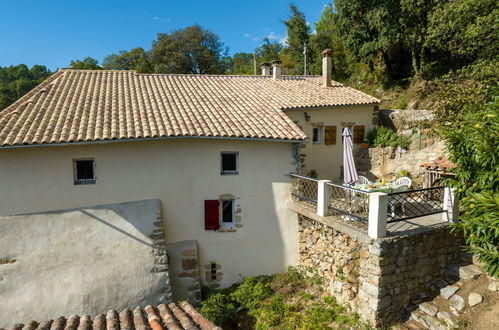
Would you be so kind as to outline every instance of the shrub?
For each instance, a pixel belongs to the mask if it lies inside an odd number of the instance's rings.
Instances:
[[[401,170],[400,172],[400,176],[403,177],[410,177],[410,172],[407,170]]]
[[[279,328],[286,328],[282,326],[288,316],[289,317],[290,309],[289,311],[289,306],[286,305],[284,301],[284,296],[278,295],[266,300],[257,311],[256,315],[254,315],[256,319],[256,329],[268,329],[274,327],[279,326]]]
[[[246,277],[244,280],[231,295],[231,298],[244,307],[251,311],[256,308],[261,302],[272,294],[269,284],[258,281],[252,277]]]
[[[221,293],[214,293],[205,300],[201,302],[201,306],[199,309],[200,313],[216,324],[222,324],[228,321],[233,320],[236,316],[236,308],[235,306],[228,296]]]
[[[370,144],[377,146],[386,147],[396,147],[400,146],[401,148],[406,149],[410,146],[411,141],[410,137],[406,136],[400,135],[388,128],[383,126],[379,126],[374,128],[368,132],[366,137]]]
[[[460,198],[462,212],[460,216],[460,222],[454,225],[454,230],[459,230],[463,232],[471,252],[476,254],[480,260],[485,264],[485,268],[491,276],[499,277],[499,141],[499,97],[496,97],[495,101],[490,103],[481,111],[465,113],[458,124],[442,128],[442,132],[449,152],[449,159],[457,165],[453,170],[455,177],[446,182],[456,189],[458,198]]]
[[[302,328],[307,329],[316,329],[318,330],[330,328],[330,324],[335,320],[335,315],[334,311],[324,306],[317,306],[309,309],[305,310],[302,320]]]

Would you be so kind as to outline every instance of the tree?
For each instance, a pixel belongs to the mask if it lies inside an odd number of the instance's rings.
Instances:
[[[16,66],[0,67],[0,110],[4,109],[33,88],[52,74],[45,66],[35,65],[30,69],[25,64],[21,64]]]
[[[426,39],[429,16],[433,11],[438,0],[401,0],[401,15],[400,20],[404,29],[404,38],[411,52],[411,62],[414,75],[419,76],[421,73],[421,66],[424,59],[424,46]]]
[[[122,50],[117,54],[111,54],[105,57],[103,63],[103,69],[124,70],[134,70],[141,73],[149,73],[153,71],[152,67],[149,61],[147,52],[141,47],[137,47],[129,51]]]
[[[218,35],[197,25],[193,25],[181,30],[175,30],[169,34],[163,33],[159,33],[157,39],[153,43],[151,51],[150,61],[155,73],[165,73],[220,74],[225,72],[228,67],[226,56],[227,50]]]
[[[347,78],[348,74],[348,67],[347,56],[344,44],[337,21],[339,16],[335,13],[334,13],[332,5],[326,5],[319,20],[315,25],[315,34],[311,34],[310,43],[313,54],[313,61],[310,66],[310,73],[315,74],[322,74],[322,58],[321,54],[324,49],[331,49],[332,66],[333,68],[332,77],[336,80],[343,80]]]
[[[304,70],[304,45],[308,45],[310,36],[310,29],[306,22],[305,15],[301,12],[300,12],[296,6],[292,4],[290,7],[290,16],[285,23],[287,30],[287,47],[283,54],[285,59],[284,64],[287,68],[290,74],[303,74]],[[310,57],[311,52],[307,52],[307,66],[311,61]]]
[[[230,70],[231,74],[235,74],[250,75],[254,73],[254,53],[247,53],[241,52],[233,55],[231,62],[231,68]]]
[[[431,52],[431,58],[436,64],[437,67],[443,67],[445,71],[451,68],[455,69],[472,63],[477,60],[482,59],[497,60],[497,54],[499,54],[499,44],[497,36],[497,32],[499,29],[499,22],[496,17],[499,17],[499,3],[494,0],[457,0],[444,2],[433,11],[429,18],[427,38],[424,46]]]
[[[407,74],[405,67],[407,63],[407,55],[404,50],[403,28],[399,20],[401,13],[400,0],[335,0],[335,6],[338,12],[338,21],[345,39],[345,43],[354,60],[369,63],[372,70],[374,69],[374,62],[380,55],[385,66],[385,71],[390,79],[404,78]]]
[[[283,45],[278,42],[271,42],[268,38],[264,38],[262,45],[256,48],[255,52],[257,55],[257,60],[260,64],[263,63],[270,63],[274,60],[280,60],[280,55],[283,49]]]
[[[102,70],[102,67],[98,65],[98,61],[97,60],[90,57],[86,57],[82,60],[72,60],[70,63],[69,69],[84,70]]]

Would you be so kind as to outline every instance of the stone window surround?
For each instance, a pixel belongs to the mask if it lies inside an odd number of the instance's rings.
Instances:
[[[236,232],[238,228],[242,228],[243,224],[241,220],[241,215],[242,211],[240,202],[240,198],[237,197],[231,194],[219,194],[220,206],[222,209],[222,200],[234,200],[233,206],[233,210],[234,222],[230,224],[223,224],[222,219],[222,210],[220,209],[220,227],[217,232],[224,232],[222,233],[231,232]]]

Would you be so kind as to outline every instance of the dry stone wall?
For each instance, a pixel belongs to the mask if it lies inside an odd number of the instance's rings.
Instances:
[[[348,304],[358,311],[362,318],[376,326],[386,325],[403,319],[420,298],[420,295],[429,289],[431,284],[444,274],[447,266],[458,259],[462,242],[461,238],[451,235],[447,225],[436,228],[427,228],[410,235],[400,236],[374,240],[359,232],[357,236],[343,232],[330,223],[326,224],[300,216],[299,221],[299,241],[300,265],[311,274],[317,273],[325,278],[329,292],[337,298],[339,302]]]

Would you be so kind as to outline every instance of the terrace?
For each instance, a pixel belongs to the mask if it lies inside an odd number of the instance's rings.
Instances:
[[[441,226],[457,220],[458,214],[457,207],[452,190],[447,187],[435,187],[397,192],[370,192],[334,183],[329,180],[320,180],[291,173],[292,180],[291,193],[291,202],[287,205],[293,211],[309,218],[323,222],[333,221],[340,225],[352,228],[365,233],[371,238],[381,238],[406,234],[419,231],[421,229]]]

